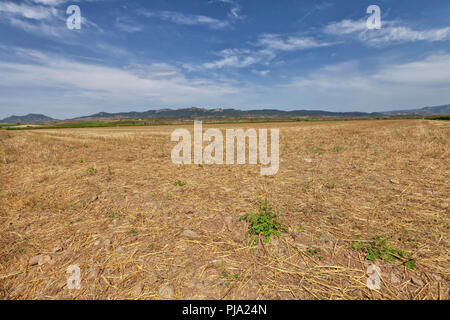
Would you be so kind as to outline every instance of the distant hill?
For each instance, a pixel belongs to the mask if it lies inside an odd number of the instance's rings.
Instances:
[[[315,117],[347,117],[351,118],[356,117],[381,116],[412,115],[426,116],[431,115],[450,115],[450,105],[442,105],[417,109],[393,111],[375,113],[355,112],[335,112],[316,110],[302,110],[286,111],[274,109],[250,110],[226,109],[219,108],[213,109],[198,108],[194,107],[190,108],[149,110],[142,112],[128,112],[112,113],[102,112],[86,116],[79,117],[66,120],[76,121],[134,119],[189,119],[202,118],[225,119],[265,118]],[[22,124],[29,123],[42,123],[56,121],[60,121],[40,114],[29,114],[25,116],[13,116],[0,120],[0,123],[18,123]]]
[[[444,106],[426,107],[419,109],[369,113],[361,112],[335,112],[316,110],[302,110],[286,111],[274,109],[251,110],[223,109],[219,108],[215,109],[195,108],[197,107],[178,109],[170,109],[150,110],[142,112],[134,112],[110,113],[102,112],[88,116],[80,117],[71,120],[86,120],[109,119],[129,119],[162,118],[183,119],[206,118],[223,118],[225,119],[232,118],[287,117],[365,117],[369,116],[398,115],[445,115],[450,114],[450,105],[442,105]]]
[[[57,120],[47,116],[40,114],[27,114],[29,115],[21,116],[16,116],[14,115],[1,120],[0,119],[0,123],[4,123],[15,124],[15,123],[24,124],[37,123],[46,122],[57,121]]]
[[[426,107],[419,109],[403,110],[395,111],[383,112],[383,114],[390,115],[425,115],[423,116],[430,115],[449,115],[450,113],[450,105],[442,105],[440,106]]]
[[[347,112],[332,112],[316,110],[307,110],[285,111],[275,109],[253,110],[223,109],[219,108],[215,109],[210,109],[191,107],[193,108],[175,109],[170,109],[150,110],[142,112],[133,112],[111,113],[102,112],[87,116],[75,118],[69,120],[85,120],[108,119],[133,119],[156,118],[183,119],[206,118],[222,118],[227,119],[232,118],[287,117],[312,116],[327,116],[334,117],[338,116],[347,117],[354,117],[374,115],[382,115],[379,113]]]

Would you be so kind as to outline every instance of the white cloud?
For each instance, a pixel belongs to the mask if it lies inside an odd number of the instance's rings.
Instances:
[[[206,26],[212,29],[221,29],[229,26],[229,22],[225,20],[221,20],[206,16],[202,15],[196,15],[186,14],[178,12],[168,11],[159,11],[155,12],[147,11],[143,11],[140,13],[147,17],[152,17],[182,25],[190,25],[188,26],[201,25]]]
[[[25,20],[20,19],[12,17],[9,20],[9,22],[12,26],[17,27],[27,32],[42,36],[62,37],[62,31],[65,31],[65,29],[60,27],[56,27],[52,25],[44,23],[31,23]]]
[[[54,108],[53,113],[60,106],[71,104],[76,101],[85,106],[102,105],[107,107],[120,105],[124,108],[134,104],[139,104],[163,106],[183,105],[202,101],[205,105],[210,101],[220,99],[226,100],[227,96],[238,94],[239,88],[235,87],[224,81],[213,80],[208,78],[186,78],[177,68],[164,64],[156,64],[144,66],[140,65],[131,66],[125,69],[94,64],[83,63],[56,56],[45,54],[41,52],[22,49],[17,51],[26,62],[18,63],[0,62],[0,72],[1,76],[0,87],[0,92],[11,92],[7,94],[9,100],[8,105],[0,105],[0,109],[12,106],[18,101],[23,101],[23,95],[16,96],[12,93],[16,90],[27,93],[29,106],[41,105],[45,108]],[[58,92],[61,97],[49,99],[46,92]],[[74,100],[67,102],[67,96]]]
[[[324,29],[325,33],[331,34],[334,35],[343,35],[350,34],[356,32],[361,32],[367,30],[366,21],[362,20],[355,21],[353,20],[346,19],[339,22],[334,22],[327,25]]]
[[[210,69],[229,67],[240,68],[244,68],[249,66],[260,62],[266,58],[264,55],[259,52],[253,52],[250,50],[226,49],[216,53],[223,58],[212,62],[203,63],[203,68]]]
[[[116,22],[115,24],[120,30],[131,33],[139,32],[143,30],[143,26],[136,24],[134,20],[126,16],[119,16],[116,18]]]
[[[257,48],[235,49],[225,49],[215,53],[220,59],[208,62],[198,65],[184,64],[185,69],[191,71],[195,71],[207,69],[238,68],[245,68],[257,64],[267,65],[277,56],[277,52],[282,51],[292,51],[305,50],[323,47],[331,45],[331,43],[323,42],[310,37],[294,36],[284,37],[278,34],[262,34],[253,46]]]
[[[382,46],[394,43],[424,41],[433,42],[450,40],[450,27],[446,27],[434,29],[420,30],[415,30],[396,21],[382,21],[382,28],[378,30],[368,30],[366,24],[366,20],[350,20],[346,19],[339,22],[330,23],[324,28],[324,32],[328,34],[341,36],[350,35],[355,37],[360,41],[368,45],[375,46]]]
[[[252,73],[262,76],[265,76],[270,73],[270,70],[252,70]]]
[[[49,6],[57,6],[61,4],[70,1],[68,0],[30,0],[33,2],[39,4],[41,4]]]
[[[286,51],[303,50],[329,46],[330,43],[320,41],[310,37],[295,36],[283,37],[277,34],[264,34],[258,39],[257,45],[273,50]]]
[[[361,73],[358,61],[353,61],[324,67],[304,77],[298,77],[282,88],[285,93],[290,94],[295,91],[299,97],[311,101],[316,105],[332,106],[339,110],[346,109],[379,111],[397,107],[436,105],[448,103],[450,99],[450,67],[450,54],[441,53],[428,56],[424,59],[414,62],[385,65],[372,74]]]
[[[56,38],[65,43],[75,43],[74,39],[77,37],[78,32],[69,31],[66,26],[66,11],[57,9],[56,6],[70,0],[28,0],[28,2],[18,4],[8,1],[0,2],[0,19],[12,26],[39,37],[49,37]],[[82,15],[82,28],[92,29],[102,33],[103,31],[99,26]],[[99,1],[97,0],[89,0],[92,1]]]
[[[4,116],[26,110],[22,113],[34,110],[52,115],[75,116],[104,110],[111,111],[126,111],[140,105],[142,110],[154,107],[208,106],[275,108],[279,107],[324,109],[336,111],[380,111],[391,109],[446,104],[450,99],[450,68],[450,54],[438,53],[417,61],[380,66],[374,73],[362,73],[360,63],[355,60],[323,67],[305,76],[295,78],[285,85],[257,85],[224,78],[188,78],[175,66],[162,63],[146,65],[132,65],[126,68],[110,67],[97,64],[83,63],[26,49],[17,49],[14,54],[21,57],[21,63],[0,62],[0,109]],[[252,70],[264,76],[269,70]]]
[[[37,20],[48,19],[57,15],[57,9],[40,6],[22,4],[18,4],[11,2],[0,2],[0,11],[9,16],[16,17],[20,17],[24,18]]]
[[[371,77],[373,80],[400,85],[408,85],[426,87],[444,86],[450,89],[450,54],[435,54],[429,56],[422,60],[401,64],[386,67]]]
[[[240,13],[242,9],[241,6],[237,0],[211,0],[210,3],[222,3],[226,4],[230,6],[229,17],[234,20],[242,19],[245,17],[240,14]]]

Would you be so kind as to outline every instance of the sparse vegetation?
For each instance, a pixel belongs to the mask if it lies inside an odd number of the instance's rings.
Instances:
[[[242,272],[232,273],[231,273],[226,269],[224,264],[221,264],[222,272],[221,274],[225,282],[224,281],[224,285],[227,287],[230,287],[232,283],[238,279],[240,277],[241,273]]]
[[[401,261],[410,269],[415,269],[415,262],[410,257],[410,253],[406,251],[397,248],[389,241],[383,236],[377,235],[368,242],[363,242],[357,241],[353,243],[353,248],[356,250],[361,250],[367,253],[366,259],[373,261],[380,259],[389,262]]]
[[[326,187],[329,189],[334,189],[336,186],[336,181],[333,179],[329,179],[327,182]]]
[[[88,176],[92,176],[96,174],[97,170],[95,168],[91,167],[88,167],[86,171]]]
[[[108,209],[107,211],[106,209],[104,213],[113,220],[115,220],[119,219],[122,215],[122,214],[113,210]]]
[[[307,254],[312,256],[318,253],[320,253],[321,249],[320,251],[320,248],[310,247],[311,248],[307,248],[306,252]]]
[[[332,149],[332,151],[338,153],[342,151],[343,149],[343,147],[339,146],[334,146]]]
[[[286,233],[287,229],[280,223],[279,218],[275,210],[270,207],[268,201],[267,200],[260,202],[260,209],[258,213],[248,213],[240,217],[241,222],[243,220],[248,222],[248,231],[247,235],[249,239],[249,245],[256,245],[258,242],[259,236],[263,236],[265,242],[270,242],[271,236],[273,235],[280,236],[282,232]]]
[[[186,185],[186,183],[180,180],[176,180],[174,183],[174,186],[178,186],[182,187]]]

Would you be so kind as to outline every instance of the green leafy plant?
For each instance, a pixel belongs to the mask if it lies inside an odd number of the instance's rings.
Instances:
[[[413,259],[411,259],[407,261],[404,264],[408,269],[413,270],[417,267],[416,266],[415,263]]]
[[[312,247],[311,248],[307,248],[306,252],[308,255],[312,255],[311,256],[316,254],[320,252],[321,251],[320,248],[316,248]]]
[[[105,212],[104,210],[104,214],[108,216],[112,219],[114,220],[119,219],[122,215],[121,213],[114,211],[110,210],[106,210]]]
[[[338,153],[342,151],[343,149],[343,147],[339,146],[335,146],[331,149],[335,152]]]
[[[244,221],[248,222],[248,231],[246,237],[250,238],[249,245],[254,245],[258,244],[258,240],[260,236],[264,236],[264,241],[269,243],[272,235],[280,236],[282,232],[287,233],[287,229],[282,225],[275,210],[270,207],[267,200],[260,202],[260,211],[257,213],[248,213],[240,217],[240,221]]]
[[[336,181],[332,179],[328,180],[326,187],[329,189],[334,189],[336,186]]]
[[[315,146],[310,150],[314,153],[320,154],[324,153],[325,150],[323,148],[316,146]]]
[[[410,258],[410,253],[404,250],[399,249],[395,246],[383,236],[377,235],[367,242],[362,242],[358,241],[354,242],[352,246],[356,250],[361,250],[367,253],[366,259],[373,261],[378,259],[383,260],[389,262],[401,261],[406,267],[412,270],[416,268],[414,260]]]
[[[241,272],[236,273],[232,275],[228,272],[223,264],[221,265],[223,269],[222,274],[223,279],[224,277],[225,282],[225,286],[230,287],[231,284],[238,279],[241,273]]]
[[[91,167],[87,168],[87,174],[90,176],[95,175],[97,171],[95,168]]]
[[[180,180],[176,180],[174,183],[175,186],[185,186],[186,184],[186,183]]]

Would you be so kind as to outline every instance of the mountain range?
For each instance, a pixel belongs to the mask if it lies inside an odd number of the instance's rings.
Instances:
[[[196,107],[180,109],[168,109],[150,110],[142,112],[128,112],[112,113],[102,112],[86,116],[69,119],[65,119],[65,121],[115,120],[122,119],[170,119],[221,118],[225,119],[248,118],[268,118],[311,117],[357,117],[380,116],[411,115],[425,116],[432,115],[450,115],[450,105],[442,105],[440,106],[426,107],[418,109],[392,111],[371,113],[359,112],[335,112],[316,110],[303,110],[285,111],[274,109],[252,110],[225,109],[219,108],[214,109],[196,108]],[[11,116],[1,120],[0,123],[17,123],[21,124],[30,123],[39,123],[63,121],[40,114],[30,114],[23,116]]]

